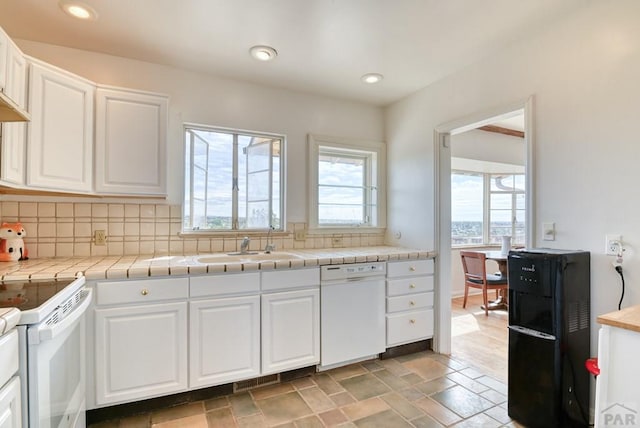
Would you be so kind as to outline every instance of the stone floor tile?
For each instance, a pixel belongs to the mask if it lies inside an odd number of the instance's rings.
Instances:
[[[208,428],[207,416],[203,413],[167,421],[159,423],[153,423],[151,428],[186,428],[184,427],[193,428]]]
[[[391,428],[389,427],[398,428],[411,428],[412,425],[392,410],[388,410],[383,412],[371,415],[354,421],[355,425],[360,428]]]
[[[415,373],[409,373],[409,374],[401,376],[402,379],[408,383],[412,385],[424,382],[424,380],[422,377]]]
[[[179,405],[168,408],[155,411],[151,413],[151,424],[158,424],[173,420],[184,418],[200,414],[204,415],[204,406],[202,401]]]
[[[426,380],[432,380],[453,372],[454,370],[447,366],[432,358],[426,357],[409,361],[402,364],[407,368],[413,372],[416,373]]]
[[[348,419],[340,409],[333,409],[319,414],[319,416],[323,422],[327,427],[333,427],[343,423],[347,421]]]
[[[458,372],[472,379],[476,379],[484,375],[480,372],[474,368],[469,367],[462,370],[459,370]]]
[[[368,371],[360,364],[352,364],[350,365],[341,367],[331,370],[327,372],[333,379],[337,381],[366,373]]]
[[[305,388],[317,386],[312,377],[308,376],[306,377],[305,377],[293,380],[291,383],[295,388],[300,390]]]
[[[412,419],[417,418],[425,414],[421,409],[420,409],[412,404],[398,393],[393,391],[392,393],[386,394],[381,397],[387,404],[401,416],[407,419]]]
[[[446,377],[442,377],[430,381],[414,385],[414,387],[425,395],[430,395],[434,393],[439,392],[456,385],[456,383]]]
[[[344,414],[352,421],[366,417],[370,415],[382,412],[390,408],[388,404],[378,397],[367,399],[368,400],[359,401],[341,408]]]
[[[374,360],[369,360],[371,361],[366,361],[362,363],[361,364],[362,367],[371,372],[384,369],[382,368],[384,367],[380,365],[378,361]]]
[[[456,424],[452,427],[459,428],[497,428],[502,426],[502,424],[490,417],[482,413],[480,413],[470,418]]]
[[[309,415],[313,413],[310,408],[301,397],[297,391],[279,395],[261,400],[257,400],[256,404],[262,412],[268,425],[274,425],[298,419]]]
[[[464,418],[468,418],[489,409],[495,405],[493,403],[472,392],[461,386],[455,386],[430,396],[433,399]]]
[[[409,369],[395,359],[389,359],[387,360],[380,360],[379,363],[390,372],[398,376],[406,375],[412,373]]]
[[[238,418],[252,415],[260,412],[256,405],[249,392],[244,392],[229,396],[229,401],[235,417]]]
[[[239,428],[265,428],[269,426],[260,413],[257,414],[236,419],[237,424]]]
[[[296,420],[294,424],[296,428],[324,428],[324,424],[317,415],[312,415],[307,417]]]
[[[337,405],[335,406],[341,407],[355,402],[356,401],[354,397],[349,393],[346,391],[339,393],[329,396],[329,398]]]
[[[399,362],[402,363],[416,359],[427,357],[431,358],[431,357],[436,354],[432,351],[430,350],[424,350],[426,351],[422,351],[396,357],[394,359]]]
[[[299,393],[309,406],[313,412],[317,413],[332,409],[336,407],[336,404],[318,387],[314,386],[314,387],[303,389],[299,391]]]
[[[399,395],[400,394],[405,398],[410,401],[415,401],[419,399],[424,398],[425,394],[420,391],[414,387],[411,387],[398,391]]]
[[[363,400],[380,395],[390,391],[389,387],[387,386],[371,373],[352,377],[340,381],[339,383],[357,400]],[[380,372],[376,372],[377,375]]]
[[[218,397],[207,400],[204,401],[204,405],[205,411],[208,411],[221,408],[230,406],[229,400],[227,396],[221,396],[223,397]]]
[[[500,393],[494,390],[490,389],[486,391],[485,391],[480,394],[483,398],[487,399],[492,402],[496,404],[501,404],[506,402],[507,400],[507,396]]]
[[[295,389],[293,385],[289,382],[266,386],[254,389],[253,388],[250,392],[254,400],[259,400],[286,393],[293,391]]]
[[[343,387],[327,374],[317,374],[315,377],[315,382],[318,386],[321,389],[328,395],[330,395],[344,391]]]
[[[494,407],[489,409],[484,412],[486,414],[499,422],[503,424],[507,424],[512,421],[508,414],[507,410],[499,406]]]
[[[490,388],[486,385],[456,372],[456,373],[447,374],[447,378],[466,388],[475,393],[482,393]]]
[[[376,377],[383,381],[386,385],[395,390],[399,390],[407,388],[410,384],[405,380],[401,377],[395,375],[390,372],[386,369],[382,369],[373,373]]]
[[[415,401],[417,402],[413,403],[423,410],[430,416],[435,419],[442,424],[446,426],[453,424],[462,420],[460,416],[446,407],[428,397]]]
[[[429,415],[425,415],[425,416],[412,420],[411,421],[412,425],[417,428],[443,428],[444,426],[430,416]]]
[[[206,413],[206,418],[210,428],[219,428],[234,427],[238,425],[236,425],[232,411],[230,407],[225,407],[213,410]]]
[[[476,379],[480,383],[485,385],[492,389],[496,390],[504,395],[507,395],[507,386],[503,383],[491,377],[487,376],[482,376]]]
[[[462,370],[468,366],[465,363],[458,361],[447,356],[442,354],[434,354],[430,357],[453,369],[454,370]]]

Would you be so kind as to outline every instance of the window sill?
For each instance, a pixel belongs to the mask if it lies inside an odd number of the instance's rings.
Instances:
[[[177,235],[182,238],[236,238],[241,239],[244,237],[262,237],[269,234],[269,230],[253,230],[251,231],[187,231],[179,232]],[[292,232],[286,231],[272,231],[270,236],[277,237],[286,237],[292,235]]]
[[[307,234],[312,235],[318,235],[341,234],[384,234],[387,228],[381,227],[317,227],[315,228],[310,228],[307,230]]]

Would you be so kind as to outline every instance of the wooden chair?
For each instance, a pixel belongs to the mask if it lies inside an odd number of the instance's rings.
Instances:
[[[463,305],[464,309],[466,306],[469,287],[481,289],[483,296],[483,302],[486,316],[488,316],[488,303],[487,290],[496,290],[496,298],[500,290],[508,289],[507,278],[500,275],[486,274],[486,256],[483,252],[463,251],[460,252],[465,278],[465,287]]]

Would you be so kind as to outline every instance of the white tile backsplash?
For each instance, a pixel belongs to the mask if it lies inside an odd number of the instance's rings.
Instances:
[[[200,237],[180,236],[182,221],[182,208],[178,205],[123,203],[49,202],[4,201],[0,202],[0,214],[2,221],[14,222],[21,221],[26,231],[25,243],[29,251],[30,258],[41,257],[98,256],[175,255],[216,252],[230,252],[239,250],[243,235],[216,237]],[[308,233],[306,241],[295,241],[292,233],[287,235],[275,234],[270,241],[280,250],[310,248],[328,248],[332,246],[332,235],[315,235]],[[343,246],[371,246],[384,244],[384,234],[346,234],[341,234]],[[262,250],[266,242],[266,236],[251,236],[250,250]],[[105,230],[107,237],[106,245],[95,245],[93,238],[95,230]],[[287,231],[305,230],[307,223],[287,223]]]

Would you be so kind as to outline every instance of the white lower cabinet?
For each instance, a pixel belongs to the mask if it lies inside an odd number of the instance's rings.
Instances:
[[[194,388],[216,385],[259,376],[260,372],[260,295],[195,301],[189,303],[190,319],[190,362],[190,374],[189,387]]]
[[[305,290],[263,294],[262,299],[262,374],[269,374],[317,364],[320,360],[320,347],[319,288]]]
[[[434,332],[433,289],[433,260],[411,260],[413,261],[389,262],[387,269],[387,310],[386,321],[387,335],[386,342],[387,347],[402,345],[433,337]]]
[[[20,381],[18,377],[13,377],[11,381],[6,384],[0,391],[0,428],[18,428],[22,427],[21,414]]]
[[[109,308],[95,310],[95,368],[96,404],[101,405],[113,404],[158,396],[187,390],[187,335],[187,301],[177,302],[173,301],[151,304]],[[145,286],[142,296],[153,295],[153,288]]]

